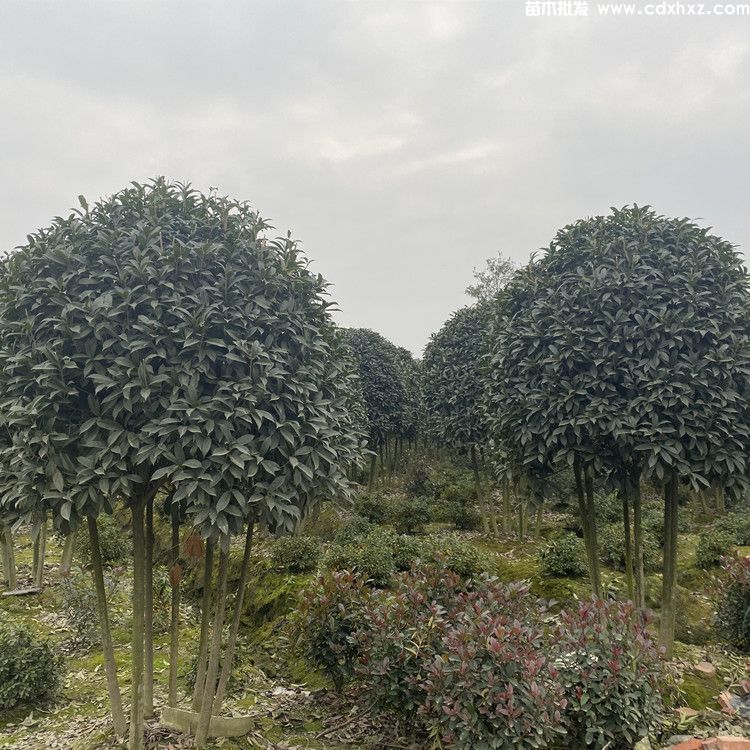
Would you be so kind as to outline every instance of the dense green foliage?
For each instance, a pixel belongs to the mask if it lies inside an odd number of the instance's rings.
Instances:
[[[61,660],[50,643],[40,639],[24,626],[0,622],[0,710],[10,709],[20,705],[36,705],[54,697],[60,684],[62,668]]]
[[[484,443],[486,435],[483,416],[484,400],[484,389],[483,360],[487,352],[485,339],[489,316],[488,306],[477,305],[456,311],[439,331],[432,336],[426,348],[423,362],[424,374],[424,398],[429,429],[443,444],[463,448]]]
[[[750,434],[750,313],[746,275],[736,248],[686,220],[663,218],[648,208],[634,206],[567,226],[559,232],[545,254],[515,276],[505,293],[495,332],[490,377],[491,413],[496,435],[511,443],[521,463],[545,467],[561,459],[572,462],[575,455],[616,469],[642,467],[661,481],[673,473],[706,487],[716,477],[731,491],[743,487]]]
[[[718,576],[716,582],[716,626],[718,635],[736,648],[746,653],[750,652],[750,557],[739,558],[732,557],[724,559],[722,575]]]
[[[542,550],[541,555],[542,570],[546,575],[554,577],[570,577],[575,578],[584,576],[588,570],[584,545],[582,540],[574,534],[565,534],[555,539],[546,547]]]
[[[696,552],[696,566],[702,569],[707,569],[718,566],[723,558],[731,553],[733,544],[733,539],[732,535],[724,530],[709,528],[700,534]]]
[[[322,550],[319,540],[313,537],[305,536],[289,536],[279,538],[273,545],[271,554],[273,565],[278,568],[294,573],[310,572],[316,569]]]
[[[134,498],[159,484],[172,484],[174,503],[187,498],[189,519],[207,534],[237,533],[252,511],[270,526],[291,529],[322,493],[335,494],[347,489],[343,468],[360,457],[361,436],[356,425],[356,380],[343,344],[331,323],[324,279],[309,271],[294,239],[267,240],[262,237],[268,225],[248,204],[199,193],[188,186],[157,180],[146,185],[135,185],[91,207],[82,200],[82,209],[30,236],[28,244],[5,257],[0,268],[0,359],[3,397],[0,416],[12,439],[0,456],[5,517],[24,517],[45,504],[62,528],[109,507],[114,497]]]

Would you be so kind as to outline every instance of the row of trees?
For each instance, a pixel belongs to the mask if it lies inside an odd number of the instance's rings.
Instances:
[[[458,311],[432,339],[425,353],[425,397],[429,410],[428,424],[446,441],[475,454],[484,449],[491,453],[501,476],[525,487],[539,508],[551,478],[566,471],[572,478],[580,509],[594,592],[601,595],[598,567],[594,483],[606,483],[621,494],[631,596],[643,608],[645,599],[640,488],[646,478],[664,489],[665,540],[661,618],[661,640],[670,655],[674,634],[678,496],[680,485],[739,496],[749,484],[746,458],[750,444],[750,296],[746,271],[734,246],[687,220],[662,217],[648,207],[633,206],[562,228],[544,254],[514,273],[486,273],[476,288],[489,291],[474,306]]]

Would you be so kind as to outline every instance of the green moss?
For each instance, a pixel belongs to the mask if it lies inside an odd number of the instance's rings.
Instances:
[[[719,706],[716,700],[717,695],[725,688],[722,679],[717,676],[710,678],[688,672],[684,677],[682,681],[678,686],[683,704],[695,710],[701,710],[707,708],[719,710]]]

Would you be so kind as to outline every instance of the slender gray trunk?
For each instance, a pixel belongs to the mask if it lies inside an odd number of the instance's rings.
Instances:
[[[634,555],[635,589],[636,605],[641,612],[645,611],[645,580],[642,523],[642,507],[640,487],[640,476],[631,478],[630,486],[633,505]]]
[[[145,543],[144,610],[144,717],[148,719],[152,718],[154,714],[153,685],[153,573],[154,559],[153,555],[154,543],[153,515],[153,497],[147,501],[145,510],[146,516]]]
[[[103,573],[103,567],[96,519],[89,517],[87,519],[90,542],[90,548],[92,577],[96,594],[97,606],[104,665],[110,703],[110,708],[113,721],[114,733],[120,737],[125,737],[127,730],[127,725],[122,705],[122,700],[117,675],[105,587]]]
[[[171,510],[171,566],[170,575],[171,597],[170,636],[170,665],[168,702],[170,706],[175,707],[177,703],[178,658],[179,652],[179,629],[180,583],[181,571],[179,567],[179,505],[173,503]]]
[[[214,541],[209,538],[206,542],[204,562],[204,571],[202,601],[202,612],[201,627],[195,683],[192,704],[192,712],[199,712],[204,689],[207,661],[210,618],[212,577],[213,571],[214,547]]]
[[[665,488],[664,501],[665,543],[664,547],[660,633],[660,643],[664,647],[666,659],[671,659],[673,655],[675,623],[674,594],[676,579],[677,536],[678,518],[678,488],[677,475],[673,474]]]
[[[219,588],[215,604],[215,613],[212,627],[211,648],[206,672],[205,683],[194,746],[199,750],[204,747],[208,736],[217,684],[218,669],[220,660],[222,635],[226,604],[228,568],[228,540],[222,540],[220,547]]]
[[[74,551],[74,548],[76,532],[72,531],[66,535],[59,565],[59,572],[61,576],[68,576],[70,573]]]
[[[219,715],[221,711],[231,673],[235,647],[242,615],[245,589],[250,565],[254,527],[254,518],[248,522],[243,557],[234,605],[234,611],[217,690],[214,705],[213,713]]]
[[[129,750],[143,750],[144,744],[144,621],[145,595],[145,542],[144,521],[145,497],[140,497],[132,506],[133,562],[134,566],[133,579],[132,655],[131,698],[129,743]]]

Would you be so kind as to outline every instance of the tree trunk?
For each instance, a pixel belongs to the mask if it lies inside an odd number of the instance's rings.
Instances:
[[[717,483],[715,487],[715,498],[716,510],[719,515],[724,515],[726,511],[725,504],[725,496],[724,489],[722,485]]]
[[[676,580],[677,537],[678,515],[678,490],[677,475],[673,474],[665,488],[664,504],[665,539],[663,565],[661,613],[660,632],[660,641],[665,650],[666,659],[671,659],[673,654],[675,621],[674,600],[674,591]]]
[[[580,461],[576,456],[574,463],[574,472],[576,488],[576,494],[578,502],[587,556],[592,593],[597,597],[601,597],[601,591],[598,556],[598,551],[592,540],[590,517],[583,477],[583,471]]]
[[[511,510],[510,491],[510,481],[506,475],[503,479],[502,489],[503,501],[503,530],[506,535],[510,535],[512,524]]]
[[[376,476],[377,466],[377,455],[374,451],[370,459],[370,467],[368,485],[368,493],[372,493],[374,489]]]
[[[90,552],[92,568],[92,577],[96,594],[97,606],[104,664],[115,736],[126,737],[127,726],[123,709],[121,694],[117,677],[116,665],[108,612],[98,531],[96,519],[89,517],[87,519],[90,542]],[[72,533],[67,539],[72,538]]]
[[[640,486],[640,476],[630,478],[629,485],[632,499],[634,516],[633,519],[634,535],[634,564],[636,605],[641,612],[645,611],[645,580],[642,523],[642,508]]]
[[[131,696],[129,750],[143,750],[144,744],[144,634],[145,576],[145,548],[144,515],[145,497],[139,497],[132,506],[133,563],[133,580],[132,655]]]
[[[592,579],[594,586],[594,594],[601,599],[602,593],[598,544],[592,470],[590,466],[586,466],[584,472],[584,483],[586,498],[586,511],[588,520],[590,539],[594,564],[594,568]]]
[[[145,654],[144,665],[144,717],[149,720],[154,714],[153,687],[153,569],[154,561],[153,557],[154,541],[153,518],[153,497],[146,502],[145,556],[144,597],[144,650]]]
[[[490,532],[490,523],[488,511],[484,496],[480,478],[477,457],[476,447],[472,444],[470,452],[473,470],[478,501],[482,512],[482,516],[483,530],[486,535]]]
[[[44,568],[46,553],[47,527],[47,517],[45,512],[38,527],[34,543],[33,554],[33,574],[34,586],[41,591],[44,586]]]
[[[540,540],[542,535],[543,513],[543,499],[539,497],[539,502],[536,511],[536,519],[535,536]]]
[[[242,563],[235,599],[233,616],[223,662],[214,704],[213,713],[219,715],[221,711],[229,679],[230,679],[236,642],[242,615],[245,589],[250,565],[254,527],[254,519],[251,519],[248,524]]]
[[[623,526],[625,547],[625,568],[628,596],[631,601],[635,601],[634,584],[633,556],[631,534],[630,505],[628,493],[623,491],[622,496]]]
[[[225,539],[220,544],[219,589],[215,604],[215,613],[213,622],[210,655],[206,671],[205,685],[202,699],[195,740],[195,747],[199,750],[205,746],[208,735],[217,685],[218,670],[221,651],[222,634],[226,604],[228,568],[228,550],[229,540]]]
[[[199,712],[203,693],[207,663],[211,599],[211,592],[213,568],[214,546],[214,541],[209,539],[206,543],[204,562],[204,571],[202,601],[202,616],[196,676],[192,702],[192,712]]]
[[[61,576],[67,577],[70,573],[74,552],[74,548],[76,532],[71,530],[65,538],[59,566],[59,572]]]
[[[179,618],[180,596],[180,580],[181,572],[179,568],[180,541],[179,536],[179,505],[173,503],[171,509],[171,566],[170,577],[171,599],[170,634],[170,662],[169,683],[168,704],[172,707],[176,706],[177,700],[178,658],[179,652]]]
[[[488,484],[487,479],[487,474],[484,450],[480,446],[479,450],[481,462],[480,471],[480,475],[483,479],[482,484],[485,488],[484,492],[490,516],[490,525],[493,536],[499,536],[499,529],[495,504],[495,499],[493,493],[487,489]]]
[[[1,541],[3,550],[3,559],[4,579],[8,590],[14,590],[17,586],[17,577],[14,548],[12,532],[8,526],[0,526]]]

